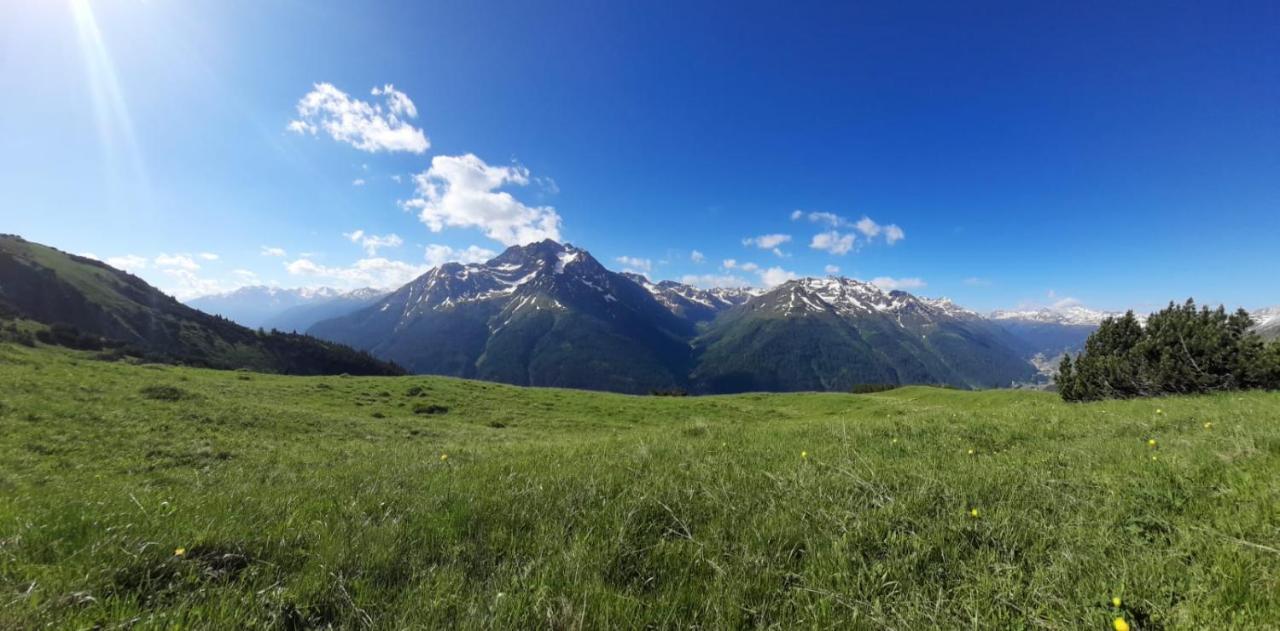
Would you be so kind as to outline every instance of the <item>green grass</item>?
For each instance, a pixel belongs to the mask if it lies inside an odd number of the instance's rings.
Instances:
[[[310,628],[563,628],[706,627],[1103,629],[1121,615],[1136,629],[1275,628],[1280,617],[1280,397],[1266,392],[1069,406],[1048,393],[907,388],[867,395],[795,394],[706,397],[644,397],[521,388],[443,378],[308,378],[97,362],[69,352],[0,345],[0,628]]]

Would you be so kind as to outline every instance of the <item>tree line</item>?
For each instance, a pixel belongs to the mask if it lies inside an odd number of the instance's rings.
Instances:
[[[1221,305],[1216,309],[1200,308],[1189,298],[1182,306],[1171,302],[1168,307],[1151,315],[1143,325],[1131,310],[1123,316],[1106,319],[1088,339],[1082,352],[1074,357],[1068,353],[1062,360],[1056,384],[1063,399],[1069,401],[1086,401],[1256,389],[1280,389],[1280,340],[1267,345],[1252,329],[1254,322],[1244,309],[1228,314]]]

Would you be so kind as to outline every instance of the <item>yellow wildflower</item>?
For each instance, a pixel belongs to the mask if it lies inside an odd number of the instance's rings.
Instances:
[[[448,459],[448,454],[446,453],[442,453],[440,457],[441,462],[442,461],[447,461]]]
[[[1157,415],[1163,415],[1164,413],[1162,409],[1157,409],[1156,412]]]
[[[973,455],[975,454],[975,450],[971,448],[967,450],[968,455]]]
[[[177,556],[184,556],[187,550],[183,547],[179,547],[174,550],[174,555]]]
[[[1205,429],[1211,429],[1214,423],[1210,422],[1205,422],[1203,426],[1204,426]]]
[[[808,456],[807,451],[802,451],[800,455],[802,459],[807,459]]]
[[[1130,631],[1130,627],[1123,617],[1116,617],[1113,621],[1113,627],[1115,631]]]
[[[1118,596],[1113,596],[1111,600],[1113,607],[1119,608],[1121,605],[1121,598]]]
[[[979,511],[976,507],[970,509],[969,514],[972,518],[976,518],[979,517]]]
[[[1148,439],[1147,444],[1150,447],[1154,447],[1158,444],[1157,443],[1156,439],[1152,438]]]

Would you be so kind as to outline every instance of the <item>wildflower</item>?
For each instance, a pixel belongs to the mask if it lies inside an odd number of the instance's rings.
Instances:
[[[1210,422],[1205,422],[1203,426],[1205,430],[1206,429],[1211,429],[1214,423]]]
[[[186,551],[187,550],[183,547],[179,547],[174,550],[174,555],[180,557],[185,555]]]
[[[1152,461],[1154,461],[1158,460],[1158,456],[1154,455],[1152,455],[1151,458]]]
[[[448,459],[448,454],[446,453],[442,453],[440,457],[441,462],[449,460]]]
[[[967,450],[968,455],[973,455],[975,454],[975,450],[971,448]]]
[[[1111,600],[1113,607],[1119,608],[1121,605],[1121,598],[1118,596],[1113,596]]]
[[[1116,617],[1113,621],[1113,627],[1115,631],[1130,631],[1130,627],[1123,617]]]
[[[802,459],[807,459],[808,456],[807,451],[802,451],[800,455]]]
[[[976,508],[972,508],[969,510],[969,514],[972,518],[976,518],[979,517],[979,510],[975,507]]]
[[[892,444],[896,444],[898,443],[898,439],[897,438],[893,438],[891,441]]]
[[[1162,409],[1157,409],[1156,412],[1157,415],[1163,415],[1164,413]]]
[[[1149,438],[1146,444],[1150,447],[1154,447],[1158,444],[1157,443],[1156,439],[1152,438]]]

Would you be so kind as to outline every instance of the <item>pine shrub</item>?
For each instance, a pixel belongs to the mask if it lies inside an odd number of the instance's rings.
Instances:
[[[1118,318],[1107,318],[1089,338],[1082,353],[1073,358],[1068,354],[1061,362],[1057,383],[1061,396],[1067,401],[1079,401],[1217,392],[1246,389],[1280,389],[1280,341],[1267,346],[1251,329],[1253,321],[1243,309],[1229,315],[1222,306],[1214,310],[1198,307],[1190,299],[1181,305],[1173,304],[1150,316],[1144,327],[1131,311]]]

